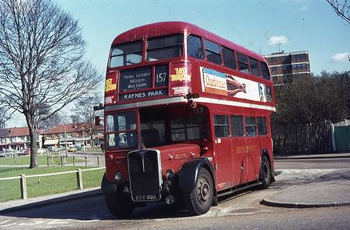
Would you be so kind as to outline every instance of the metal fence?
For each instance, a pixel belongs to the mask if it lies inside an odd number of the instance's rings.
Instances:
[[[327,122],[316,124],[283,125],[276,126],[274,125],[272,126],[273,146],[275,155],[284,155],[303,154],[322,153],[326,153],[333,152],[332,146],[331,123]]]

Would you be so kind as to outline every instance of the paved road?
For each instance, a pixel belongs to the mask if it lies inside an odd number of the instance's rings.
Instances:
[[[275,168],[276,170],[283,169],[345,169],[349,169],[350,167],[350,158],[332,158],[328,159],[291,159],[275,160]]]
[[[350,206],[332,208],[298,209],[277,208],[260,205],[260,201],[293,186],[300,182],[306,183],[324,175],[341,170],[345,167],[349,168],[350,159],[309,160],[276,160],[276,170],[283,170],[282,174],[277,177],[277,181],[267,190],[254,189],[221,199],[219,206],[211,208],[208,214],[197,217],[189,217],[183,212],[176,212],[169,206],[156,204],[137,210],[130,220],[117,220],[109,213],[104,204],[102,196],[98,196],[80,199],[64,203],[59,203],[37,208],[8,213],[0,217],[0,229],[45,229],[49,228],[58,229],[170,229],[267,229],[349,229],[350,221]]]

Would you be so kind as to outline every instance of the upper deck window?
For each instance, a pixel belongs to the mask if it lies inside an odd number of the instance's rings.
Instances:
[[[218,64],[222,64],[221,54],[220,50],[220,46],[219,45],[208,40],[205,40],[205,49],[208,62],[209,61]]]
[[[203,60],[204,59],[203,44],[201,38],[197,36],[191,35],[190,35],[187,40],[188,43],[187,48],[188,55],[194,58],[201,59]]]
[[[134,42],[117,45],[113,47],[112,46],[112,50],[110,62],[110,66],[111,68],[140,63],[142,59],[142,41],[136,41],[138,42]]]
[[[257,60],[253,58],[249,57],[250,66],[251,70],[251,73],[256,76],[261,76],[259,65],[259,64],[258,60]]]
[[[183,36],[184,35],[180,34],[178,35],[164,36],[162,37],[152,38],[148,40],[147,55],[147,61],[152,62],[150,61],[155,61],[172,58],[181,56],[182,55],[183,45]]]
[[[261,63],[261,68],[263,76],[264,79],[269,80],[270,80],[270,74],[266,63],[262,62]]]
[[[235,55],[233,50],[229,49],[225,47],[223,47],[222,50],[223,55],[224,63],[225,66],[231,68],[231,69],[235,69],[237,68]]]
[[[248,57],[245,55],[241,53],[237,52],[237,56],[238,62],[239,71],[246,73],[250,73],[248,61]]]

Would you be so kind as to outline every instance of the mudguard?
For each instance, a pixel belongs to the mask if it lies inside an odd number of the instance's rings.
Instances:
[[[108,181],[106,174],[107,173],[105,173],[102,180],[101,184],[101,188],[103,192],[103,193],[108,194],[109,194],[113,193],[117,191],[117,184],[113,183]]]
[[[213,184],[215,185],[215,176],[213,167],[208,158],[207,158],[201,157],[203,158],[199,158],[193,159],[185,163],[180,170],[177,175],[178,183],[178,187],[180,191],[185,192],[190,192],[194,189],[199,171],[201,167],[205,167],[209,172],[212,176],[213,180]],[[215,191],[215,187],[214,185],[214,189]]]

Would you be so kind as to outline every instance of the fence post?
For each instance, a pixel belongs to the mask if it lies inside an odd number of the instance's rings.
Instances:
[[[63,166],[63,156],[62,155],[60,156],[61,166]]]
[[[49,156],[47,156],[47,167],[49,167]]]
[[[73,159],[73,166],[75,166],[75,157],[74,155],[72,161]]]
[[[100,158],[98,154],[97,157],[97,167],[100,167]]]
[[[21,190],[21,197],[22,199],[26,199],[28,198],[27,195],[27,189],[26,182],[26,178],[25,174],[21,174],[20,184]]]
[[[77,169],[77,185],[79,190],[82,190],[83,188],[82,176],[82,172],[81,169]]]
[[[87,167],[87,156],[85,156],[85,167]]]

